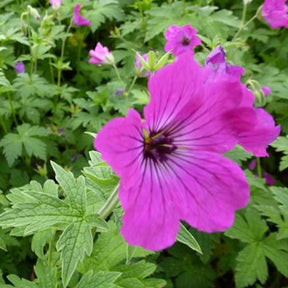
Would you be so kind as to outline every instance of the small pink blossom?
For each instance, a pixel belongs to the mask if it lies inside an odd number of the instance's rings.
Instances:
[[[201,44],[201,40],[196,36],[197,31],[190,25],[192,24],[187,24],[182,27],[175,25],[173,25],[169,26],[165,33],[165,38],[167,39],[167,43],[165,45],[165,51],[167,52],[171,50],[173,55],[177,56],[181,54],[189,51],[193,51],[193,48]]]
[[[90,50],[89,53],[89,55],[93,58],[89,59],[89,63],[99,65],[97,66],[101,66],[103,64],[113,64],[114,62],[114,58],[112,54],[110,53],[108,48],[104,46],[102,46],[100,42],[98,42],[94,50]]]
[[[24,73],[25,71],[25,67],[23,62],[21,60],[20,62],[15,62],[14,67],[14,68],[17,74]]]
[[[91,24],[91,22],[87,19],[82,16],[79,12],[79,11],[81,7],[80,3],[79,5],[78,3],[74,8],[73,21],[76,26],[90,26]]]
[[[263,176],[265,179],[265,181],[267,185],[274,185],[275,181],[275,180],[270,174],[265,171],[263,172]]]
[[[251,170],[254,170],[255,169],[257,165],[257,161],[255,157],[254,159],[251,160],[248,167],[250,171]]]
[[[50,0],[50,4],[53,8],[58,9],[60,6],[62,2],[62,0]]]
[[[270,87],[268,86],[263,86],[262,89],[263,92],[266,97],[269,95],[270,95],[271,91]]]
[[[263,17],[272,29],[277,29],[283,27],[288,28],[288,18],[287,14],[288,10],[288,6],[285,4],[287,0],[265,0],[261,10],[261,13]]]

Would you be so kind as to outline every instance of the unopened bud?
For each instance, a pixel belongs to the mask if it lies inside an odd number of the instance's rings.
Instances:
[[[35,18],[37,21],[40,20],[40,15],[37,10],[37,9],[34,8],[30,5],[27,6],[27,7],[30,15],[34,17],[35,17]]]

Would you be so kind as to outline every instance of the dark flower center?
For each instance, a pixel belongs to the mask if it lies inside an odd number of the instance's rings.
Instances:
[[[167,156],[177,149],[177,146],[173,144],[173,139],[166,136],[167,135],[152,132],[145,140],[144,145],[144,157],[147,158],[153,159],[154,161],[158,161],[162,162],[168,160]]]
[[[190,43],[191,41],[192,40],[186,37],[184,37],[184,39],[182,41],[182,45],[184,46],[188,46]]]

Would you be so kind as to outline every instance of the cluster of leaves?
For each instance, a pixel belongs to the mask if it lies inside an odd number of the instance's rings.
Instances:
[[[0,224],[4,229],[13,227],[9,234],[20,237],[32,235],[31,247],[38,258],[34,268],[36,279],[31,282],[13,275],[8,275],[7,279],[16,287],[57,287],[62,282],[63,287],[106,287],[137,287],[133,283],[139,283],[140,287],[148,287],[163,286],[165,281],[148,278],[156,268],[155,264],[150,263],[143,260],[135,260],[143,257],[151,253],[142,249],[128,247],[119,232],[119,228],[113,220],[106,222],[99,207],[103,206],[109,194],[118,187],[118,180],[107,165],[101,161],[98,152],[91,152],[90,166],[84,170],[85,177],[81,175],[76,179],[71,172],[65,170],[52,161],[52,165],[55,172],[58,185],[52,180],[48,180],[42,185],[35,181],[22,187],[13,189],[7,197],[12,206],[5,211],[0,217]],[[6,249],[5,238],[1,236],[1,247]],[[11,287],[9,284],[2,287]]]
[[[119,0],[63,0],[59,10],[53,10],[48,2],[27,0],[18,1],[4,0],[0,5],[0,209],[0,263],[0,287],[91,287],[104,288],[209,287],[287,287],[288,239],[288,190],[282,187],[287,183],[288,153],[288,119],[286,30],[272,30],[257,19],[241,29],[241,33],[236,34],[242,23],[243,1],[213,1],[213,7],[211,1]],[[196,28],[202,41],[201,47],[197,47],[195,56],[201,64],[209,52],[220,43],[225,49],[229,62],[245,67],[244,81],[256,95],[256,105],[265,107],[282,127],[283,134],[272,146],[271,157],[258,164],[258,171],[267,170],[277,180],[276,186],[268,188],[264,179],[255,177],[250,170],[245,171],[252,191],[250,204],[236,215],[234,226],[223,234],[204,234],[182,224],[175,246],[158,254],[126,245],[120,233],[122,209],[118,206],[109,212],[103,208],[118,187],[118,179],[96,152],[90,152],[93,140],[85,131],[96,132],[111,118],[126,114],[127,108],[132,107],[140,110],[149,101],[146,78],[135,77],[135,50],[144,53],[157,49],[161,58],[165,41],[163,34],[170,24],[183,25],[188,23]],[[109,48],[115,57],[119,75],[109,66],[98,67],[88,63],[89,50],[94,48],[98,40]],[[238,147],[225,155],[246,169],[252,155]],[[81,14],[92,22],[91,26],[76,27],[71,20],[76,2],[82,5]],[[263,1],[254,0],[248,5],[246,20],[253,16]],[[24,61],[26,73],[16,74],[13,68],[15,61]],[[267,84],[273,92],[266,99],[260,89]],[[28,5],[36,7],[41,19],[36,19]],[[116,97],[115,92],[120,88],[124,92]]]

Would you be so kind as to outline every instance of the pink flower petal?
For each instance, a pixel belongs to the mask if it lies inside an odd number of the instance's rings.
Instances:
[[[287,14],[288,10],[288,6],[285,4],[287,0],[265,0],[263,5],[261,11],[263,17],[270,26],[273,29],[277,29],[283,27],[288,28],[288,18]]]
[[[129,183],[134,183],[134,175],[141,172],[139,172],[142,161],[143,145],[143,136],[141,118],[138,112],[129,108],[126,118],[121,117],[115,118],[106,124],[97,135],[94,142],[94,148],[102,152],[102,157],[106,162],[112,166],[116,174],[120,177],[124,177],[126,181],[122,180],[122,184],[129,185]]]
[[[175,175],[173,181],[177,182],[178,191],[180,190],[184,195],[184,202],[181,203],[181,219],[186,221],[192,226],[202,231],[209,232],[213,232],[222,231],[230,227],[233,223],[235,210],[243,208],[249,202],[249,187],[243,172],[239,166],[230,160],[225,158],[219,154],[207,152],[195,153],[191,150],[176,150],[174,157],[169,161],[167,165],[171,171],[171,175]]]
[[[90,26],[91,24],[91,22],[87,19],[82,16],[79,12],[81,8],[81,5],[80,4],[76,4],[76,6],[74,8],[73,21],[76,26]]]
[[[260,108],[255,108],[256,117],[257,121],[255,125],[251,125],[250,130],[243,129],[242,132],[240,130],[238,135],[239,139],[239,144],[243,146],[247,151],[252,153],[256,156],[261,157],[269,156],[266,150],[268,145],[274,141],[279,135],[281,130],[280,126],[276,126],[272,116],[265,111],[264,109]]]

